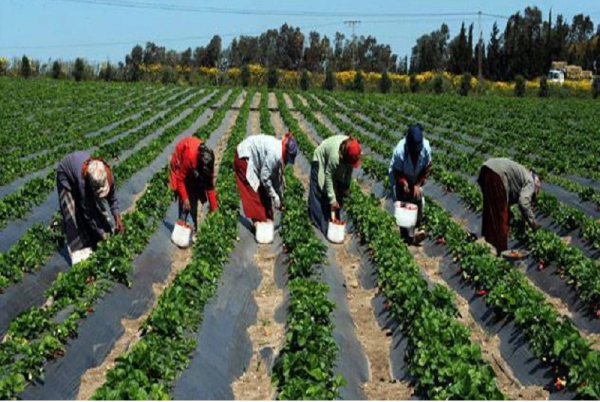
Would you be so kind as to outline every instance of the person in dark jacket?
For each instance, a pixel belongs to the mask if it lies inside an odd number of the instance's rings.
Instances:
[[[211,212],[217,211],[218,205],[217,198],[214,186],[214,153],[203,141],[195,137],[184,137],[176,146],[171,158],[170,167],[170,186],[177,196],[179,203],[178,219],[185,220],[187,215],[191,214],[195,233],[198,229],[197,215],[198,211],[198,200],[203,204],[208,200]]]
[[[70,255],[76,252],[90,247],[95,248],[100,241],[106,239],[111,232],[123,232],[125,228],[122,221],[118,201],[115,194],[114,178],[110,166],[103,160],[91,157],[89,153],[82,151],[76,151],[65,156],[57,166],[57,189],[64,230]]]
[[[416,204],[418,208],[418,214],[415,233],[412,241],[416,244],[421,243],[425,237],[425,233],[422,229],[422,220],[424,205],[424,198],[422,188],[432,166],[432,151],[428,140],[424,138],[421,125],[418,124],[409,126],[406,136],[397,145],[393,152],[388,171],[392,197],[393,201],[407,202]],[[400,228],[403,238],[408,239],[408,230],[404,228]]]
[[[478,183],[481,189],[483,196],[482,234],[486,241],[495,247],[498,254],[508,249],[509,219],[509,209],[511,205],[518,204],[521,213],[526,223],[534,230],[538,229],[539,225],[536,221],[533,206],[540,189],[540,180],[535,172],[507,158],[493,158],[486,161],[481,168],[478,178]]]

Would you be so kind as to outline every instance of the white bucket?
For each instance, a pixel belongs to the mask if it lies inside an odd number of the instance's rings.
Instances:
[[[181,248],[188,248],[192,243],[192,227],[184,221],[177,221],[174,226],[174,228],[171,237],[172,242]]]
[[[330,242],[335,243],[343,243],[345,238],[345,224],[338,224],[333,222],[329,222],[327,233],[327,237]]]
[[[274,240],[274,226],[273,221],[269,221],[265,222],[258,222],[256,228],[256,239],[257,243],[262,244],[271,244]]]
[[[88,247],[71,253],[70,254],[72,266],[83,261],[87,260],[92,254],[92,249]]]
[[[395,210],[394,214],[396,221],[397,225],[404,228],[414,228],[417,222],[418,212],[418,207],[416,204],[400,202],[399,201],[395,203]]]

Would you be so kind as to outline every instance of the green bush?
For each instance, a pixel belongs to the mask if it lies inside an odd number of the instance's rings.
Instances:
[[[459,92],[461,96],[467,96],[471,89],[471,82],[472,76],[470,72],[465,72],[462,76],[460,86],[460,88]]]
[[[411,93],[415,93],[418,91],[419,87],[419,82],[417,81],[416,74],[412,73],[410,75],[410,89]]]
[[[327,68],[325,74],[325,78],[323,84],[323,89],[329,91],[333,91],[335,88],[335,78],[333,70],[329,68]]]
[[[548,85],[546,76],[542,76],[540,79],[539,96],[539,97],[544,98],[548,96]]]
[[[438,74],[433,80],[433,89],[434,93],[439,94],[443,93],[443,87],[444,81],[443,76],[442,74]]]
[[[308,72],[306,69],[304,69],[301,76],[300,81],[300,86],[301,90],[306,91],[309,89],[310,84],[310,80]]]
[[[519,97],[523,97],[525,95],[526,89],[526,82],[525,78],[521,75],[517,75],[515,79],[515,96]]]
[[[593,99],[597,99],[597,98],[600,94],[600,76],[595,76],[597,77],[594,77],[592,85],[592,93]]]
[[[279,75],[278,71],[276,67],[270,67],[267,74],[267,84],[270,89],[277,87]]]
[[[390,91],[392,83],[389,77],[388,72],[387,70],[383,70],[381,79],[379,84],[379,88],[381,93],[387,93]]]
[[[363,75],[362,70],[358,70],[355,75],[355,76],[352,87],[353,90],[359,92],[364,93],[365,89],[364,79]]]
[[[248,87],[250,84],[251,78],[251,74],[248,65],[244,65],[242,68],[240,73],[241,83],[243,87]]]
[[[31,65],[29,60],[25,54],[22,58],[21,69],[21,74],[24,78],[28,78],[30,77],[32,72],[31,67]]]

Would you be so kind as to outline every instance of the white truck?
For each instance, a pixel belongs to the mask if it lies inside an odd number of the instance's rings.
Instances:
[[[548,77],[549,82],[561,85],[563,85],[565,78],[565,74],[564,70],[560,69],[550,69],[548,75],[547,79]]]

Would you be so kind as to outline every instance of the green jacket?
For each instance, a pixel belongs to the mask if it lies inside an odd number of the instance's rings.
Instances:
[[[342,143],[349,136],[341,135],[336,135],[326,139],[315,149],[313,157],[313,162],[318,162],[319,166],[318,175],[318,187],[321,191],[325,191],[329,199],[330,203],[337,202],[336,190],[341,191],[349,188],[353,169],[351,165],[340,162],[339,150]]]

